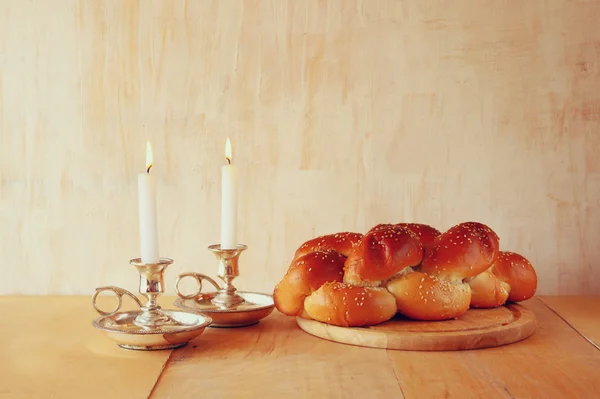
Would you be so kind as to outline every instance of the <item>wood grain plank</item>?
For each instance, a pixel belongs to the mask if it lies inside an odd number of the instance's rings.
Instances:
[[[4,319],[0,326],[0,349],[3,359],[0,363],[0,398],[48,398],[52,397],[69,398],[147,398],[151,391],[171,351],[142,352],[121,349],[93,328],[91,322],[97,315],[92,307],[90,298],[76,297],[0,297],[0,313]],[[101,299],[99,303],[107,302]]]
[[[523,303],[535,313],[539,324],[539,330],[526,340],[506,346],[481,350],[459,352],[423,353],[388,351],[407,398],[453,398],[474,397],[497,398],[591,398],[600,396],[600,354],[559,317],[540,301],[535,298]]]
[[[540,298],[542,302],[552,309],[555,313],[569,324],[573,328],[598,349],[600,349],[600,296],[545,296]]]
[[[203,397],[217,398],[262,397],[326,398],[341,398],[388,397],[403,398],[402,392],[385,351],[336,344],[313,337],[299,330],[293,319],[275,312],[258,325],[236,329],[209,329],[189,346],[174,351],[168,366],[164,371],[152,394],[153,398]]]

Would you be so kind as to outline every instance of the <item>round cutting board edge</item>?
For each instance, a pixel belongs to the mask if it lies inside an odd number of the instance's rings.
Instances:
[[[296,319],[298,326],[307,333],[320,338],[339,343],[365,347],[399,350],[422,351],[449,351],[479,349],[495,347],[514,343],[525,339],[532,335],[537,329],[537,322],[534,313],[522,305],[516,304],[509,304],[498,308],[470,310],[467,312],[486,312],[486,317],[493,317],[495,313],[510,311],[515,316],[510,322],[477,328],[476,322],[466,323],[459,318],[462,327],[444,331],[425,328],[420,331],[402,329],[403,325],[408,326],[411,321],[400,321],[392,320],[375,326],[365,327],[340,327],[298,317]],[[455,320],[424,323],[420,321],[421,325],[434,327],[440,323],[453,323]]]

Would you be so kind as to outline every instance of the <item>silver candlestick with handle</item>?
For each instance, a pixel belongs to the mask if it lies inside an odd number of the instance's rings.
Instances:
[[[223,249],[219,243],[208,247],[218,259],[217,276],[224,282],[222,287],[214,279],[204,274],[193,272],[180,273],[176,279],[175,289],[179,297],[175,302],[176,307],[209,315],[212,320],[211,327],[239,327],[252,325],[271,314],[274,308],[274,304],[272,295],[256,292],[240,291],[233,285],[233,280],[239,276],[239,260],[241,253],[247,249],[246,245],[238,244],[236,248],[230,249]],[[196,280],[198,284],[198,288],[196,292],[188,295],[181,293],[179,285],[185,277],[190,277]],[[214,287],[215,291],[202,293],[204,280]]]
[[[175,310],[164,310],[158,303],[158,297],[164,293],[164,271],[174,261],[170,258],[161,258],[158,263],[144,264],[140,258],[130,259],[130,264],[135,267],[139,275],[139,292],[147,298],[144,305],[131,291],[115,286],[105,286],[96,288],[92,298],[92,305],[101,316],[93,321],[94,327],[103,332],[120,346],[127,349],[146,350],[173,349],[184,346],[190,341],[200,335],[213,321],[209,316],[187,311]],[[115,309],[109,312],[102,311],[98,306],[98,298],[101,293],[106,291],[113,292],[118,297],[118,303]],[[124,295],[130,296],[141,309],[134,311],[119,311],[122,305],[122,299]]]

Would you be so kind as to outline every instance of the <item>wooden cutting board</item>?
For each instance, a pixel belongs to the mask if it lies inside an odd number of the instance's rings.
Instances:
[[[332,341],[347,344],[369,347],[402,350],[425,351],[448,351],[486,348],[510,344],[525,339],[534,333],[537,327],[535,315],[527,308],[518,304],[510,304],[494,309],[471,309],[459,318],[454,320],[431,322],[413,321],[398,315],[389,321],[375,326],[353,328],[334,326],[312,320],[297,318],[297,324],[304,331],[315,336]]]

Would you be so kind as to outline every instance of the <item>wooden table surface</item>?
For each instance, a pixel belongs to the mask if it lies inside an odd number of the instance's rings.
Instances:
[[[0,398],[252,398],[256,397],[333,398],[373,397],[404,398],[600,398],[600,296],[594,297],[537,297],[523,303],[537,315],[539,327],[535,334],[522,342],[498,348],[456,352],[408,352],[357,347],[330,342],[306,334],[297,327],[294,320],[275,312],[258,325],[235,329],[210,328],[184,348],[170,351],[143,352],[121,349],[92,327],[91,320],[96,317],[88,297],[0,297],[0,336],[2,360],[0,364]],[[172,298],[162,298],[161,305],[171,308]]]

